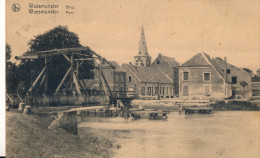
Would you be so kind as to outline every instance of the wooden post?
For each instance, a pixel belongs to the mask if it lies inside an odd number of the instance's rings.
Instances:
[[[77,92],[80,96],[81,94],[80,87],[75,74],[73,71],[73,80],[76,87]]]
[[[76,64],[76,78],[79,79],[79,61],[77,59]]]
[[[71,58],[71,65],[72,71],[71,72],[71,76],[73,76],[74,72],[74,53],[72,53]],[[72,92],[73,86],[73,77],[72,80],[70,83],[70,89]]]
[[[102,63],[102,59],[100,59],[99,70],[99,90],[101,94],[101,87],[102,81],[101,80],[102,76],[101,75]]]
[[[40,79],[43,75],[46,69],[46,67],[43,68],[43,69],[36,79],[32,85],[32,87],[28,90],[31,91],[32,91],[32,90],[36,85]]]
[[[67,75],[68,77],[72,69],[71,66],[66,73],[62,80],[56,89],[55,96],[59,91],[60,89],[67,77]]]
[[[48,64],[47,66],[48,62],[48,58],[46,56],[45,61],[45,65],[46,69],[44,77],[45,77],[44,88],[45,93],[48,89]]]

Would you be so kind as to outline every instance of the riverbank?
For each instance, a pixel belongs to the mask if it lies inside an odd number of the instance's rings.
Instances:
[[[224,111],[228,110],[232,110],[249,111],[258,111],[260,110],[260,106],[257,104],[252,103],[249,101],[219,101],[217,102],[209,105],[215,110],[222,110],[220,111],[226,110]]]
[[[55,116],[49,115],[37,115],[33,114],[29,115],[25,115],[17,112],[18,111],[13,109],[6,113],[6,153],[7,157],[26,157],[30,158],[39,157],[112,157],[115,146],[113,141],[107,138],[101,137],[97,135],[89,135],[84,138],[80,138],[76,135],[70,134],[66,132],[60,128],[48,129],[48,127],[55,118]],[[36,111],[45,110],[41,109],[33,109]]]
[[[251,101],[237,100],[231,100],[219,101],[212,103],[208,104],[215,110],[223,111],[223,110],[227,111],[232,110],[251,111],[259,111],[260,109],[260,99]],[[132,102],[132,106],[133,108],[137,108],[140,106],[145,109],[164,110],[172,112],[174,111],[178,111],[179,107],[180,106],[173,101],[175,100],[133,100]]]

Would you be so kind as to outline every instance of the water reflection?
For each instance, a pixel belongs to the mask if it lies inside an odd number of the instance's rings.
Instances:
[[[85,118],[84,122],[78,123],[78,134],[82,136],[93,133],[114,139],[123,146],[116,153],[115,157],[179,157],[183,158],[198,157],[217,157],[246,157],[259,158],[260,156],[259,150],[260,146],[260,112],[234,111],[230,111],[228,112],[215,112],[214,114],[202,115],[195,114],[193,115],[180,115],[177,113],[170,113],[168,116],[168,120],[150,120],[146,119],[136,120],[131,120],[123,118]]]

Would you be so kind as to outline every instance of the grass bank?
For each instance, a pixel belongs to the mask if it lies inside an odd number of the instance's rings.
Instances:
[[[45,115],[40,117],[37,115],[27,115],[21,114],[13,110],[9,111],[11,112],[6,112],[6,153],[7,157],[25,157],[29,158],[42,157],[103,157],[111,157],[113,154],[113,150],[115,146],[112,141],[111,141],[106,138],[92,135],[82,139],[75,135],[70,134],[59,128],[53,129],[48,129],[48,127],[55,118],[49,115]]]

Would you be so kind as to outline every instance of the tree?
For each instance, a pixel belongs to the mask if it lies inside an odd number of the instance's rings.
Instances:
[[[12,55],[11,54],[12,52],[11,47],[7,42],[6,47],[6,89],[8,93],[14,93],[16,89],[17,83],[18,85],[17,74],[17,67],[14,62],[13,64],[10,60]]]
[[[7,42],[6,47],[6,63],[10,61],[9,60],[11,59],[11,47]]]
[[[82,47],[79,40],[78,35],[68,30],[67,26],[58,26],[42,34],[36,36],[28,42],[29,49],[26,53],[30,53],[32,54],[38,51],[52,50],[55,49],[67,48]],[[53,57],[50,63],[48,63],[48,90],[55,90],[61,80],[65,74],[70,65],[66,59],[62,55],[58,55]],[[44,67],[44,59],[38,59],[31,61],[22,61],[19,67],[19,71],[22,72],[19,77],[25,84],[27,90],[31,85],[31,80],[34,80]],[[80,67],[80,71],[84,73],[83,74],[84,78],[93,78],[94,61],[87,61]],[[90,52],[89,56],[92,57],[92,55]]]
[[[251,72],[253,71],[247,68],[243,68],[243,70],[249,73],[253,73]]]

